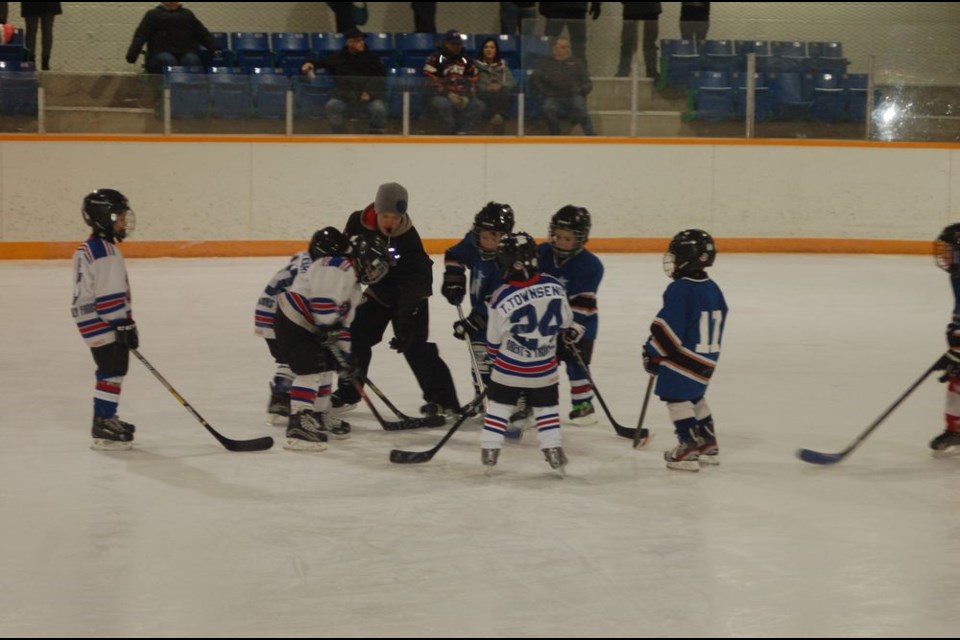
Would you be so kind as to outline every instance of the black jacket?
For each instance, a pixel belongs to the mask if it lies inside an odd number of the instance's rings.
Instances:
[[[592,82],[585,66],[578,58],[570,57],[563,61],[559,61],[552,57],[548,56],[540,59],[531,77],[531,82],[538,93],[542,98],[554,97],[559,98],[567,98],[581,95],[586,96],[592,89]]]
[[[623,18],[630,20],[652,20],[657,19],[662,12],[662,3],[658,2],[623,2]]]
[[[539,2],[539,13],[547,18],[556,19],[577,19],[581,20],[585,19],[587,13],[588,5],[594,5],[600,3],[574,2]]]
[[[373,204],[369,204],[365,209],[351,214],[345,228],[344,233],[348,238],[357,234],[370,238],[378,238],[386,242],[390,253],[394,256],[396,263],[382,280],[367,287],[365,295],[373,298],[385,306],[397,308],[399,314],[413,314],[415,306],[422,300],[432,295],[433,263],[424,248],[421,238],[407,215],[404,223],[394,237],[387,237],[380,232],[376,220]]]
[[[134,35],[126,57],[127,63],[135,63],[145,43],[147,47],[147,57],[162,52],[168,52],[179,56],[186,53],[197,52],[199,44],[212,51],[218,50],[216,43],[208,30],[190,10],[183,7],[170,11],[161,5],[146,12]]]
[[[337,90],[337,97],[349,103],[358,102],[360,93],[365,92],[371,95],[371,99],[384,99],[386,84],[386,70],[377,54],[367,49],[358,54],[351,54],[345,46],[342,50],[322,61],[315,63],[315,67],[327,69],[334,76]]]

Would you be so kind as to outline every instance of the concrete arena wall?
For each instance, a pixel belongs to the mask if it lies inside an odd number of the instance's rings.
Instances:
[[[664,238],[685,227],[709,229],[727,251],[924,252],[942,226],[960,217],[960,145],[718,140],[554,139],[515,141],[478,138],[371,139],[269,138],[23,137],[0,137],[0,258],[67,257],[86,230],[78,210],[84,194],[97,187],[118,188],[130,198],[137,214],[137,230],[124,252],[129,255],[276,255],[300,246],[317,227],[342,224],[348,213],[371,202],[379,183],[397,180],[410,190],[411,216],[432,250],[439,251],[466,231],[475,212],[490,199],[510,203],[517,213],[517,228],[543,237],[551,213],[566,203],[587,206],[595,217],[591,245],[598,251],[661,251]]]

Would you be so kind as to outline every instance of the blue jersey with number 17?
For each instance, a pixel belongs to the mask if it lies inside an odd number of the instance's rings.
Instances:
[[[648,353],[661,359],[656,386],[657,397],[669,400],[696,400],[704,395],[719,358],[728,308],[719,286],[709,278],[700,279],[680,278],[668,286],[663,296],[664,304],[651,326],[651,336],[644,347]]]
[[[509,282],[493,292],[488,308],[487,340],[489,357],[493,363],[491,380],[510,387],[537,388],[549,386],[558,382],[556,351],[559,331],[572,325],[573,315],[564,286],[555,278],[546,274],[539,274],[523,284]]]

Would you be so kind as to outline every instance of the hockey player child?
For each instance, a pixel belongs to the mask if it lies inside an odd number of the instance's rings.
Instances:
[[[290,412],[290,388],[294,375],[288,364],[283,361],[278,350],[274,328],[277,306],[280,296],[287,291],[297,275],[306,271],[311,265],[314,258],[309,250],[317,245],[321,231],[317,231],[308,245],[308,249],[295,254],[283,268],[274,275],[259,297],[255,312],[255,334],[265,339],[270,353],[276,364],[276,370],[270,386],[270,396],[267,412],[267,423],[278,426],[285,425]]]
[[[552,216],[549,227],[549,241],[540,245],[539,252],[541,271],[557,278],[566,289],[569,302],[574,314],[574,328],[580,337],[574,343],[584,363],[589,367],[598,330],[597,294],[604,272],[603,266],[598,257],[585,248],[591,228],[591,216],[586,208],[568,205],[561,208]],[[572,411],[568,414],[571,421],[579,425],[595,424],[597,420],[592,402],[593,390],[586,373],[572,354],[570,347],[562,340],[558,346],[558,359],[564,363],[571,388]]]
[[[314,451],[325,451],[328,434],[341,440],[350,436],[350,425],[336,417],[329,411],[333,372],[337,369],[337,362],[329,348],[333,345],[348,356],[350,349],[350,325],[361,297],[360,284],[372,284],[383,278],[389,270],[390,260],[385,247],[377,241],[354,236],[348,242],[339,230],[328,227],[314,234],[310,249],[313,260],[308,270],[297,276],[289,288],[280,298],[274,327],[280,356],[290,367],[295,375],[290,391],[291,402],[284,449]]]
[[[663,259],[664,270],[673,281],[663,294],[664,304],[651,325],[651,335],[643,350],[643,366],[649,374],[657,376],[655,391],[658,397],[666,403],[678,440],[678,445],[664,454],[667,468],[699,472],[699,464],[719,464],[719,456],[713,420],[705,398],[707,387],[720,355],[722,336],[728,309],[719,286],[707,276],[705,269],[714,263],[716,251],[712,237],[703,230],[689,229],[674,236]]]
[[[569,340],[573,318],[566,292],[560,282],[550,275],[539,273],[538,252],[535,241],[526,232],[504,236],[497,249],[496,260],[504,284],[494,292],[488,306],[487,342],[492,364],[491,380],[488,390],[488,405],[481,436],[481,462],[489,468],[496,465],[511,413],[521,393],[525,393],[537,424],[539,444],[549,465],[562,474],[568,461],[561,445],[556,348],[562,333]]]
[[[116,414],[123,380],[128,370],[130,349],[138,349],[138,331],[132,316],[131,298],[124,259],[117,245],[134,232],[135,216],[126,197],[114,189],[99,189],[85,196],[82,205],[83,219],[92,231],[91,236],[76,249],[73,261],[73,296],[71,312],[82,337],[92,353],[96,366],[96,385],[94,394],[91,448],[97,450],[127,450],[131,448],[135,430],[134,425],[120,420]]]
[[[954,309],[951,323],[947,327],[946,335],[949,348],[937,363],[936,368],[943,371],[940,381],[947,383],[945,418],[945,430],[930,442],[933,456],[949,455],[960,451],[960,222],[946,226],[935,242],[934,254],[937,265],[950,274],[950,280],[954,296]]]
[[[489,384],[490,371],[486,344],[487,302],[491,294],[503,284],[495,259],[497,247],[502,237],[514,229],[514,213],[510,205],[490,202],[475,215],[472,228],[460,242],[447,250],[444,257],[445,271],[441,292],[451,305],[461,305],[467,290],[466,270],[470,269],[470,313],[462,320],[457,320],[453,325],[454,335],[457,339],[470,341],[484,386]],[[479,385],[475,379],[474,385],[479,395]]]

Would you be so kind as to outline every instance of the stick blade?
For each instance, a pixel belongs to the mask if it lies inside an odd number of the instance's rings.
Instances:
[[[838,463],[844,459],[844,455],[839,453],[835,454],[818,452],[810,449],[801,448],[797,450],[796,455],[799,459],[810,464],[823,465],[832,465]]]
[[[428,428],[444,426],[446,423],[446,418],[441,415],[434,415],[417,418],[410,417],[395,421],[389,421],[385,422],[381,425],[383,429],[388,431],[407,430],[421,428]]]
[[[235,452],[252,452],[269,450],[274,446],[274,438],[267,436],[248,440],[234,440],[223,437],[218,439],[227,450]]]
[[[645,447],[652,438],[652,435],[647,428],[639,428],[633,440],[633,449],[639,449]]]
[[[431,460],[436,451],[431,450],[420,452],[415,452],[394,449],[390,451],[390,462],[396,464],[417,464],[426,462]]]

